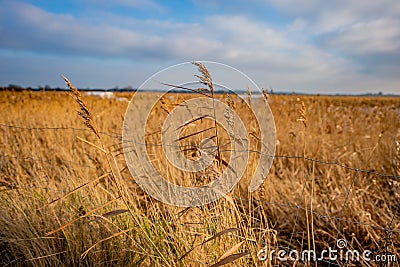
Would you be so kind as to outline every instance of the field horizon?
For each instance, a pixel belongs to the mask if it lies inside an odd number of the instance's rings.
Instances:
[[[268,88],[268,93],[275,95],[281,95],[304,96],[330,96],[337,97],[341,96],[354,97],[396,97],[400,97],[400,93],[398,94],[391,94],[383,93],[379,90],[375,93],[359,93],[355,94],[347,93],[349,94],[337,93],[306,93],[299,91],[294,90],[290,91],[279,91]],[[0,86],[0,91],[11,91],[18,92],[22,91],[43,92],[68,92],[71,90],[66,87],[64,88],[47,86],[41,86],[35,87],[10,84],[6,86]],[[131,86],[121,87],[116,86],[112,88],[76,88],[82,92],[100,92],[124,93],[147,92],[162,92],[164,91],[156,89],[150,90],[143,90],[139,88],[135,88]],[[181,90],[177,89],[175,90],[171,90],[170,93],[175,93],[192,94],[194,93],[186,90]],[[235,92],[239,92],[241,94],[246,94],[248,90],[242,89],[236,89]],[[262,95],[262,91],[256,90],[252,94],[258,95]],[[226,92],[216,90],[214,94],[223,94]]]

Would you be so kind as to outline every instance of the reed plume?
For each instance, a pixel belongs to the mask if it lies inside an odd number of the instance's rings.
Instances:
[[[81,93],[75,88],[65,76],[62,76],[62,77],[72,92],[72,94],[71,94],[74,99],[78,104],[80,108],[78,112],[78,114],[83,120],[84,125],[88,128],[100,139],[99,131],[98,130],[95,123],[94,122],[93,117],[88,108],[86,104],[86,103],[82,97]]]

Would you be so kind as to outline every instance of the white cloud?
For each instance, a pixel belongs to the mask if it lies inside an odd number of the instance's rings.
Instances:
[[[329,39],[329,44],[330,46],[343,51],[354,54],[383,53],[389,53],[396,52],[400,53],[400,20],[396,19],[379,19],[374,21],[356,23],[352,25],[332,38]]]
[[[54,14],[28,4],[10,2],[6,5],[0,6],[0,48],[15,51],[33,52],[54,57],[45,61],[57,65],[52,70],[72,69],[73,61],[80,66],[79,73],[72,70],[71,73],[80,77],[84,87],[89,86],[99,87],[99,84],[90,84],[90,80],[100,82],[96,77],[101,74],[103,87],[110,87],[126,81],[120,74],[134,73],[144,75],[141,66],[151,63],[166,67],[166,63],[196,60],[207,60],[224,62],[245,71],[261,86],[271,85],[279,90],[318,91],[322,89],[331,92],[346,91],[356,85],[362,90],[375,90],[375,85],[387,85],[388,90],[395,90],[395,86],[399,79],[386,80],[382,78],[360,74],[360,67],[349,58],[338,56],[326,48],[354,53],[391,52],[399,50],[399,33],[398,20],[392,18],[371,20],[368,22],[360,21],[351,9],[342,12],[337,19],[329,8],[323,8],[324,12],[314,17],[295,17],[292,23],[280,29],[268,23],[243,15],[224,14],[207,16],[195,23],[186,23],[169,20],[143,20],[104,13],[103,21],[92,21],[66,14]],[[330,42],[325,47],[310,43],[309,39],[325,33],[331,34],[325,38]],[[312,11],[315,6],[321,5],[320,1],[299,1],[304,4],[302,14]],[[63,65],[65,54],[72,58],[67,65]],[[280,3],[289,5],[294,3],[287,0]],[[124,67],[124,71],[117,67],[118,63]],[[106,84],[106,78],[115,80]],[[25,64],[33,64],[33,58]],[[28,71],[32,69],[27,65],[24,69]],[[308,27],[312,27],[314,31],[307,31]],[[147,77],[135,76],[140,80]],[[107,72],[107,66],[113,66]],[[17,64],[22,64],[20,59]]]
[[[110,25],[93,25],[80,20],[70,15],[54,14],[45,11],[31,5],[18,3],[19,4],[11,4],[7,9],[1,10],[3,20],[3,24],[7,25],[9,21],[15,20],[14,24],[10,26],[13,30],[3,30],[2,34],[4,38],[0,39],[0,44],[4,47],[13,49],[17,48],[30,50],[46,53],[60,53],[99,56],[133,56],[142,54],[145,55],[154,48],[162,47],[162,39],[156,35],[142,33],[138,31],[126,29]]]
[[[369,1],[359,0],[342,0],[330,1],[308,0],[266,0],[266,3],[272,4],[282,12],[290,15],[296,18],[304,18],[308,23],[308,31],[313,34],[320,34],[327,33],[338,30],[342,30],[356,23],[387,18],[395,18],[400,16],[400,1],[396,0]]]
[[[357,17],[390,15],[399,15],[400,11],[400,2],[396,0],[367,1],[361,0],[341,0],[331,1],[309,0],[266,0],[265,2],[273,5],[284,13],[301,16],[305,15],[312,16],[312,15],[317,16],[329,12],[334,13],[342,11],[347,11],[353,14]]]

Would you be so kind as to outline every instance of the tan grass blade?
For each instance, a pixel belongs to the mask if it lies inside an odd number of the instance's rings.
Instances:
[[[180,141],[185,139],[199,134],[205,132],[209,130],[214,129],[214,126],[210,127],[206,129],[190,134],[179,138],[173,141]]]
[[[218,260],[220,261],[235,253],[241,246],[245,241],[243,241],[235,245],[225,252]]]
[[[160,84],[164,85],[177,88],[186,90],[203,95],[210,98],[211,96],[202,92],[203,91],[205,90],[197,90],[181,86],[174,85],[166,83],[162,83]],[[199,88],[202,89],[204,88]]]
[[[223,159],[217,155],[215,155],[215,158],[220,162],[226,167],[230,169],[233,173],[236,173],[236,171],[230,166],[228,162],[227,162]]]
[[[55,256],[69,252],[67,251],[60,251],[62,252],[53,253],[51,254],[38,257],[29,259],[26,259],[25,262],[33,261],[46,258]]]
[[[225,265],[230,263],[238,259],[248,255],[249,254],[251,254],[248,252],[244,252],[242,253],[234,254],[229,256],[214,264],[209,267],[216,267]]]
[[[213,118],[207,115],[203,115],[205,116],[201,116],[194,119],[190,120],[187,122],[178,127],[177,130],[178,130],[196,121],[201,120],[207,118]]]
[[[102,216],[98,216],[94,219],[89,221],[90,222],[95,222],[100,220],[104,218],[107,218],[115,216],[128,212],[130,210],[124,209],[120,209],[112,211],[111,211],[101,215]]]
[[[85,143],[98,149],[104,153],[107,154],[107,151],[106,151],[102,148],[94,144],[93,143],[86,140],[78,136],[77,135],[77,139]]]
[[[228,228],[230,229],[226,229],[219,232],[210,238],[206,240],[201,243],[202,245],[219,237],[225,234],[241,230],[241,228]]]
[[[89,248],[84,252],[81,255],[81,259],[84,259],[89,252],[96,246],[101,243],[108,240],[120,235],[126,233],[135,229],[135,227],[131,227],[133,228],[130,228],[120,232],[118,232],[112,235],[97,242]]]
[[[112,203],[121,197],[117,197],[119,198],[113,199],[102,205],[90,211],[83,215],[78,217],[54,230],[47,233],[46,234],[45,236],[49,236],[71,225],[77,221],[90,215],[108,205]]]
[[[211,238],[207,239],[198,245],[197,245],[193,247],[183,255],[178,259],[181,260],[184,258],[191,252],[196,248],[203,245],[208,242],[213,240],[223,235],[228,233],[238,231],[242,229],[240,228],[228,228],[230,229],[226,229],[219,232],[213,236]]]
[[[105,174],[91,181],[81,185],[72,190],[65,195],[56,199],[53,200],[47,203],[41,207],[36,209],[36,210],[40,210],[60,200],[64,199],[78,190],[83,188],[93,183],[102,179],[103,178],[107,177],[110,174]]]

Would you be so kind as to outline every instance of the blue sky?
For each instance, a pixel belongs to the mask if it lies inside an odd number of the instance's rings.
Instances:
[[[244,72],[261,87],[271,87],[278,91],[314,93],[366,93],[371,92],[400,93],[400,0],[369,1],[355,0],[320,1],[316,0],[279,0],[219,1],[203,0],[181,1],[131,0],[77,0],[65,1],[43,0],[32,1],[0,0],[0,85],[16,84],[35,87],[47,85],[66,87],[59,75],[64,74],[79,88],[104,88],[132,86],[137,87],[154,73],[173,64],[196,60],[210,60],[230,65]]]

